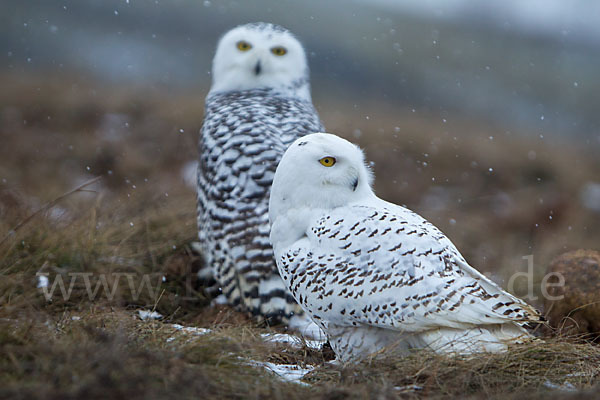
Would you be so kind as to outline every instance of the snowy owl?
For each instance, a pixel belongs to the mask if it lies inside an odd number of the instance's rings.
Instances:
[[[278,273],[269,239],[268,204],[269,193],[276,167],[286,148],[298,137],[323,129],[318,115],[311,102],[308,65],[304,49],[300,43],[288,30],[276,25],[265,23],[251,23],[231,29],[219,41],[212,65],[212,85],[205,102],[205,115],[199,141],[200,156],[197,176],[198,218],[200,249],[205,259],[205,266],[199,273],[200,279],[215,279],[227,302],[270,323],[289,322],[290,316],[302,314],[302,310],[287,290]]]
[[[315,133],[296,140],[285,153],[276,171],[270,198],[269,215],[272,226],[270,235],[280,275],[296,300],[326,334],[338,358],[343,361],[389,350],[403,354],[412,348],[427,348],[439,352],[467,353],[504,351],[507,342],[531,337],[522,326],[540,320],[538,312],[526,303],[503,290],[467,263],[450,240],[432,224],[406,208],[378,199],[371,188],[371,175],[365,164],[363,152],[350,142],[331,134]]]

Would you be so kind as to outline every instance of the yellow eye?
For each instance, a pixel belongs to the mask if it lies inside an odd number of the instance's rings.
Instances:
[[[319,161],[322,165],[326,167],[330,167],[334,165],[336,163],[336,159],[335,158],[330,156],[326,156],[319,160]]]
[[[282,56],[286,54],[287,52],[286,48],[282,47],[275,47],[271,48],[271,50],[272,53],[277,56]]]
[[[237,42],[236,47],[237,45],[238,50],[243,51],[251,50],[252,46],[251,44],[247,42],[242,40],[242,41]]]

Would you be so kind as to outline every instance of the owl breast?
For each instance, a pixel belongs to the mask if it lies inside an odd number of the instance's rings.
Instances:
[[[205,259],[228,302],[256,315],[279,319],[302,313],[278,275],[269,238],[268,206],[269,192],[277,165],[288,146],[297,138],[312,132],[323,130],[320,120],[310,101],[281,95],[270,89],[255,89],[247,91],[210,94],[207,99],[205,117],[199,145],[200,158],[198,174],[198,216],[199,236]]]

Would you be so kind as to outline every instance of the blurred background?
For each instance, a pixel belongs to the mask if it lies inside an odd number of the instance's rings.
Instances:
[[[584,247],[597,249],[600,236],[600,22],[600,4],[582,1],[543,0],[491,2],[470,0],[424,1],[365,0],[245,1],[121,0],[2,0],[0,24],[0,236],[15,241],[5,266],[27,257],[39,267],[47,260],[52,267],[88,269],[96,263],[146,266],[157,271],[196,235],[194,181],[197,136],[202,123],[204,98],[211,84],[211,60],[219,36],[238,24],[260,20],[284,25],[297,35],[307,50],[311,70],[313,99],[327,130],[362,145],[374,166],[376,192],[385,199],[408,206],[444,230],[472,264],[504,286],[512,273],[526,270],[525,256],[533,255],[536,279],[540,278],[549,259],[567,250]],[[11,230],[44,204],[97,175],[104,178],[86,191],[66,197],[16,233]],[[52,254],[39,252],[52,234],[62,239],[53,243]],[[100,236],[110,247],[91,249]],[[86,249],[85,258],[74,255]]]

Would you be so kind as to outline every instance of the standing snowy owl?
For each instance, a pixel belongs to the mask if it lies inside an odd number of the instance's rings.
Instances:
[[[330,134],[316,133],[296,140],[286,152],[276,171],[271,194],[269,212],[272,225],[271,238],[279,271],[288,288],[301,306],[325,332],[338,358],[343,361],[375,353],[385,348],[404,353],[411,348],[427,348],[440,352],[470,353],[484,351],[503,351],[507,342],[530,337],[522,325],[541,319],[535,309],[503,290],[468,264],[448,238],[425,219],[405,208],[379,199],[371,190],[371,175],[366,167],[362,151],[350,142]]]
[[[198,171],[198,223],[200,244],[206,267],[198,273],[202,279],[214,277],[228,303],[274,323],[288,320],[293,315],[301,315],[302,311],[285,287],[278,273],[269,239],[268,206],[269,193],[276,167],[286,148],[298,137],[323,129],[317,113],[311,102],[308,65],[303,47],[290,32],[279,26],[266,23],[252,23],[231,29],[220,40],[213,60],[211,89],[206,99],[205,114],[199,145],[200,157]]]

